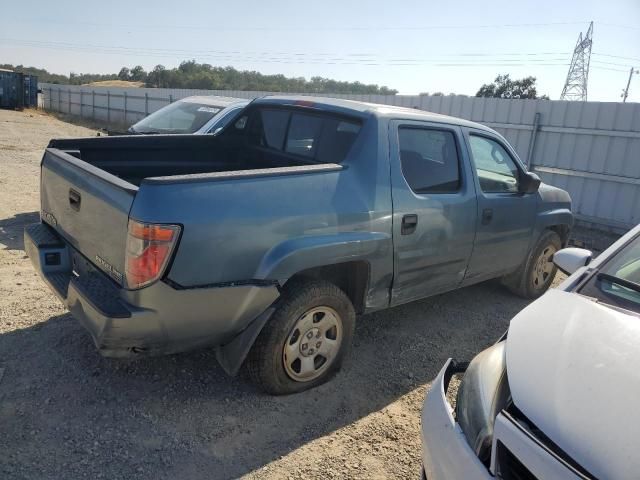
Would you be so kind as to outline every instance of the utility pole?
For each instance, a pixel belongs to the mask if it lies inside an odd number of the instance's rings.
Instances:
[[[639,74],[640,70],[636,69],[633,67],[631,67],[627,84],[625,89],[623,89],[622,98],[623,98],[622,103],[626,102],[627,96],[628,98],[629,89],[632,77],[634,73]]]
[[[567,100],[587,101],[587,87],[593,32],[593,22],[590,22],[589,28],[584,36],[580,32],[573,54],[571,62],[565,83],[560,99]]]

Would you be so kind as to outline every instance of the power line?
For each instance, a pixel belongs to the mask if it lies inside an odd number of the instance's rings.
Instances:
[[[128,56],[142,56],[156,58],[170,58],[194,56],[203,59],[222,62],[233,61],[290,64],[383,66],[407,66],[466,67],[480,66],[491,67],[515,67],[538,66],[551,67],[566,66],[566,52],[507,52],[497,53],[475,52],[444,53],[418,57],[388,57],[373,53],[355,52],[344,52],[340,54],[323,52],[283,52],[261,51],[176,49],[149,47],[116,46],[92,44],[80,44],[68,42],[56,42],[5,38],[0,40],[14,45],[57,50]],[[611,62],[595,59],[594,63],[611,67],[628,67],[626,63]],[[634,59],[630,57],[597,53],[601,57],[628,59]],[[613,68],[595,67],[602,70],[625,71]]]
[[[42,18],[18,18],[11,21],[16,23],[56,25],[71,25],[93,27],[104,27],[111,30],[115,28],[139,30],[141,29],[182,30],[229,31],[279,31],[284,32],[297,31],[409,31],[479,29],[559,27],[586,24],[588,20],[557,22],[535,22],[513,23],[450,25],[435,24],[427,25],[349,25],[315,26],[306,24],[298,26],[246,25],[225,25],[221,24],[203,25],[157,24],[147,24],[141,23],[131,24],[77,21],[60,19]],[[594,22],[598,27],[602,26],[621,29],[640,30],[639,26],[626,25],[603,22]]]
[[[610,62],[598,60],[596,59],[597,60],[592,60],[591,63],[595,63],[603,65],[612,65],[614,66],[625,67],[629,65],[625,63]]]
[[[121,47],[107,47],[72,45],[57,45],[49,43],[36,43],[29,41],[12,41],[13,44],[38,48],[71,51],[129,56],[142,56],[158,58],[174,58],[178,56],[194,55],[201,59],[209,59],[221,61],[247,61],[265,63],[299,64],[340,65],[376,65],[399,66],[421,66],[425,65],[440,66],[567,66],[565,58],[504,58],[496,57],[490,58],[482,57],[478,58],[462,56],[458,56],[454,58],[440,57],[411,59],[403,58],[359,57],[338,57],[290,54],[247,54],[231,52],[218,53],[186,51],[175,51],[155,49],[150,50]]]
[[[0,38],[3,41],[35,46],[60,46],[90,49],[104,49],[143,52],[153,52],[183,54],[196,54],[200,53],[237,55],[235,54],[261,56],[265,55],[298,56],[328,56],[335,57],[341,54],[322,52],[294,52],[258,51],[224,50],[178,49],[172,48],[138,47],[111,45],[102,45],[82,43],[60,42],[30,40],[10,38]],[[421,60],[427,58],[454,57],[491,57],[514,56],[555,56],[564,61],[567,52],[515,52],[497,53],[475,52],[463,52],[461,53],[446,53],[436,54],[416,59],[407,59],[410,60]],[[349,52],[343,52],[342,55],[349,57],[380,57],[378,53]]]
[[[339,59],[359,62],[374,60],[380,60],[394,62],[428,62],[436,60],[442,61],[452,57],[469,57],[466,61],[477,59],[497,59],[505,61],[512,61],[510,57],[527,57],[527,61],[535,62],[544,61],[556,61],[565,63],[566,52],[506,52],[498,53],[476,52],[444,53],[412,58],[398,58],[382,56],[376,53],[352,52],[344,52],[340,54],[323,52],[289,52],[259,51],[183,49],[147,47],[136,47],[112,45],[81,44],[66,42],[57,42],[4,38],[0,40],[17,45],[39,47],[45,47],[55,49],[76,49],[91,51],[97,50],[150,55],[155,53],[177,55],[204,55],[234,58],[241,56],[248,59],[256,58],[261,59],[266,56],[270,58],[307,57],[327,57],[331,60]],[[640,61],[640,58],[593,52],[595,56],[636,61]],[[593,61],[607,64],[627,67],[626,63],[605,62],[600,60]],[[540,59],[535,57],[546,57]]]
[[[627,72],[627,70],[616,68],[605,67],[597,66],[592,65],[590,68],[593,69],[603,70],[617,72]]]
[[[562,52],[496,53],[474,53],[468,52],[462,53],[440,54],[416,58],[398,58],[381,56],[377,54],[363,53],[342,53],[342,57],[334,53],[303,52],[243,51],[233,50],[229,51],[219,50],[172,49],[162,48],[78,44],[66,42],[51,42],[6,38],[1,40],[17,45],[59,49],[69,49],[93,51],[111,51],[119,53],[153,54],[192,55],[205,54],[211,56],[224,56],[232,57],[241,56],[261,59],[266,55],[279,58],[320,57],[324,60],[347,59],[351,61],[368,61],[372,59],[379,59],[387,61],[415,62],[430,61],[442,61],[452,57],[462,57],[467,61],[483,61],[499,59],[508,62],[521,60],[510,57],[527,57],[527,61],[535,62],[542,61],[560,61],[564,62],[566,53]],[[540,56],[547,58],[528,58]]]
[[[280,31],[284,32],[293,31],[407,31],[478,29],[511,28],[525,28],[552,27],[585,24],[585,21],[508,23],[488,24],[444,25],[440,24],[424,25],[349,25],[315,26],[306,24],[297,26],[249,25],[225,25],[221,24],[209,25],[150,24],[118,24],[98,22],[79,22],[70,20],[34,19],[18,19],[12,20],[19,23],[38,23],[53,24],[76,25],[92,27],[106,27],[111,29],[115,27],[123,29],[156,29],[169,30],[173,29],[188,30],[229,31]]]
[[[617,24],[613,24],[604,22],[596,22],[598,26],[604,26],[616,28],[630,29],[633,30],[640,30],[640,26],[634,26]]]
[[[616,55],[604,54],[593,52],[592,55],[601,56],[605,57],[622,59],[636,61],[640,61],[640,58],[636,57],[632,57],[622,56]]]

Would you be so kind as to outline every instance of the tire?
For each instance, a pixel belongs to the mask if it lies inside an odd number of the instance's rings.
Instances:
[[[514,293],[524,298],[530,299],[534,299],[539,297],[548,290],[557,272],[557,268],[553,262],[553,254],[562,248],[562,243],[560,238],[557,233],[549,230],[545,230],[540,237],[525,262],[521,265],[517,271],[503,278],[502,282],[506,286]]]
[[[340,369],[344,359],[350,350],[355,324],[355,313],[352,303],[343,291],[331,283],[320,280],[299,281],[286,287],[272,317],[262,330],[247,357],[246,368],[251,379],[266,392],[275,395],[292,394],[310,389],[327,381]]]

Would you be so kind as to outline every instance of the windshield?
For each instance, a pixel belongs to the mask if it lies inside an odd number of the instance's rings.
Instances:
[[[185,101],[177,101],[155,112],[132,126],[133,131],[137,133],[164,133],[187,134],[196,132],[217,114],[221,111],[221,107]]]
[[[599,269],[598,273],[590,280],[581,293],[593,296],[606,303],[610,303],[620,307],[636,311],[640,310],[640,236],[637,236],[617,253]]]

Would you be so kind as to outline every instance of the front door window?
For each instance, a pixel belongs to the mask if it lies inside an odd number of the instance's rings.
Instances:
[[[518,193],[518,180],[519,172],[515,162],[507,152],[505,148],[496,141],[483,136],[474,135],[470,135],[470,146],[481,189],[485,193]]]

